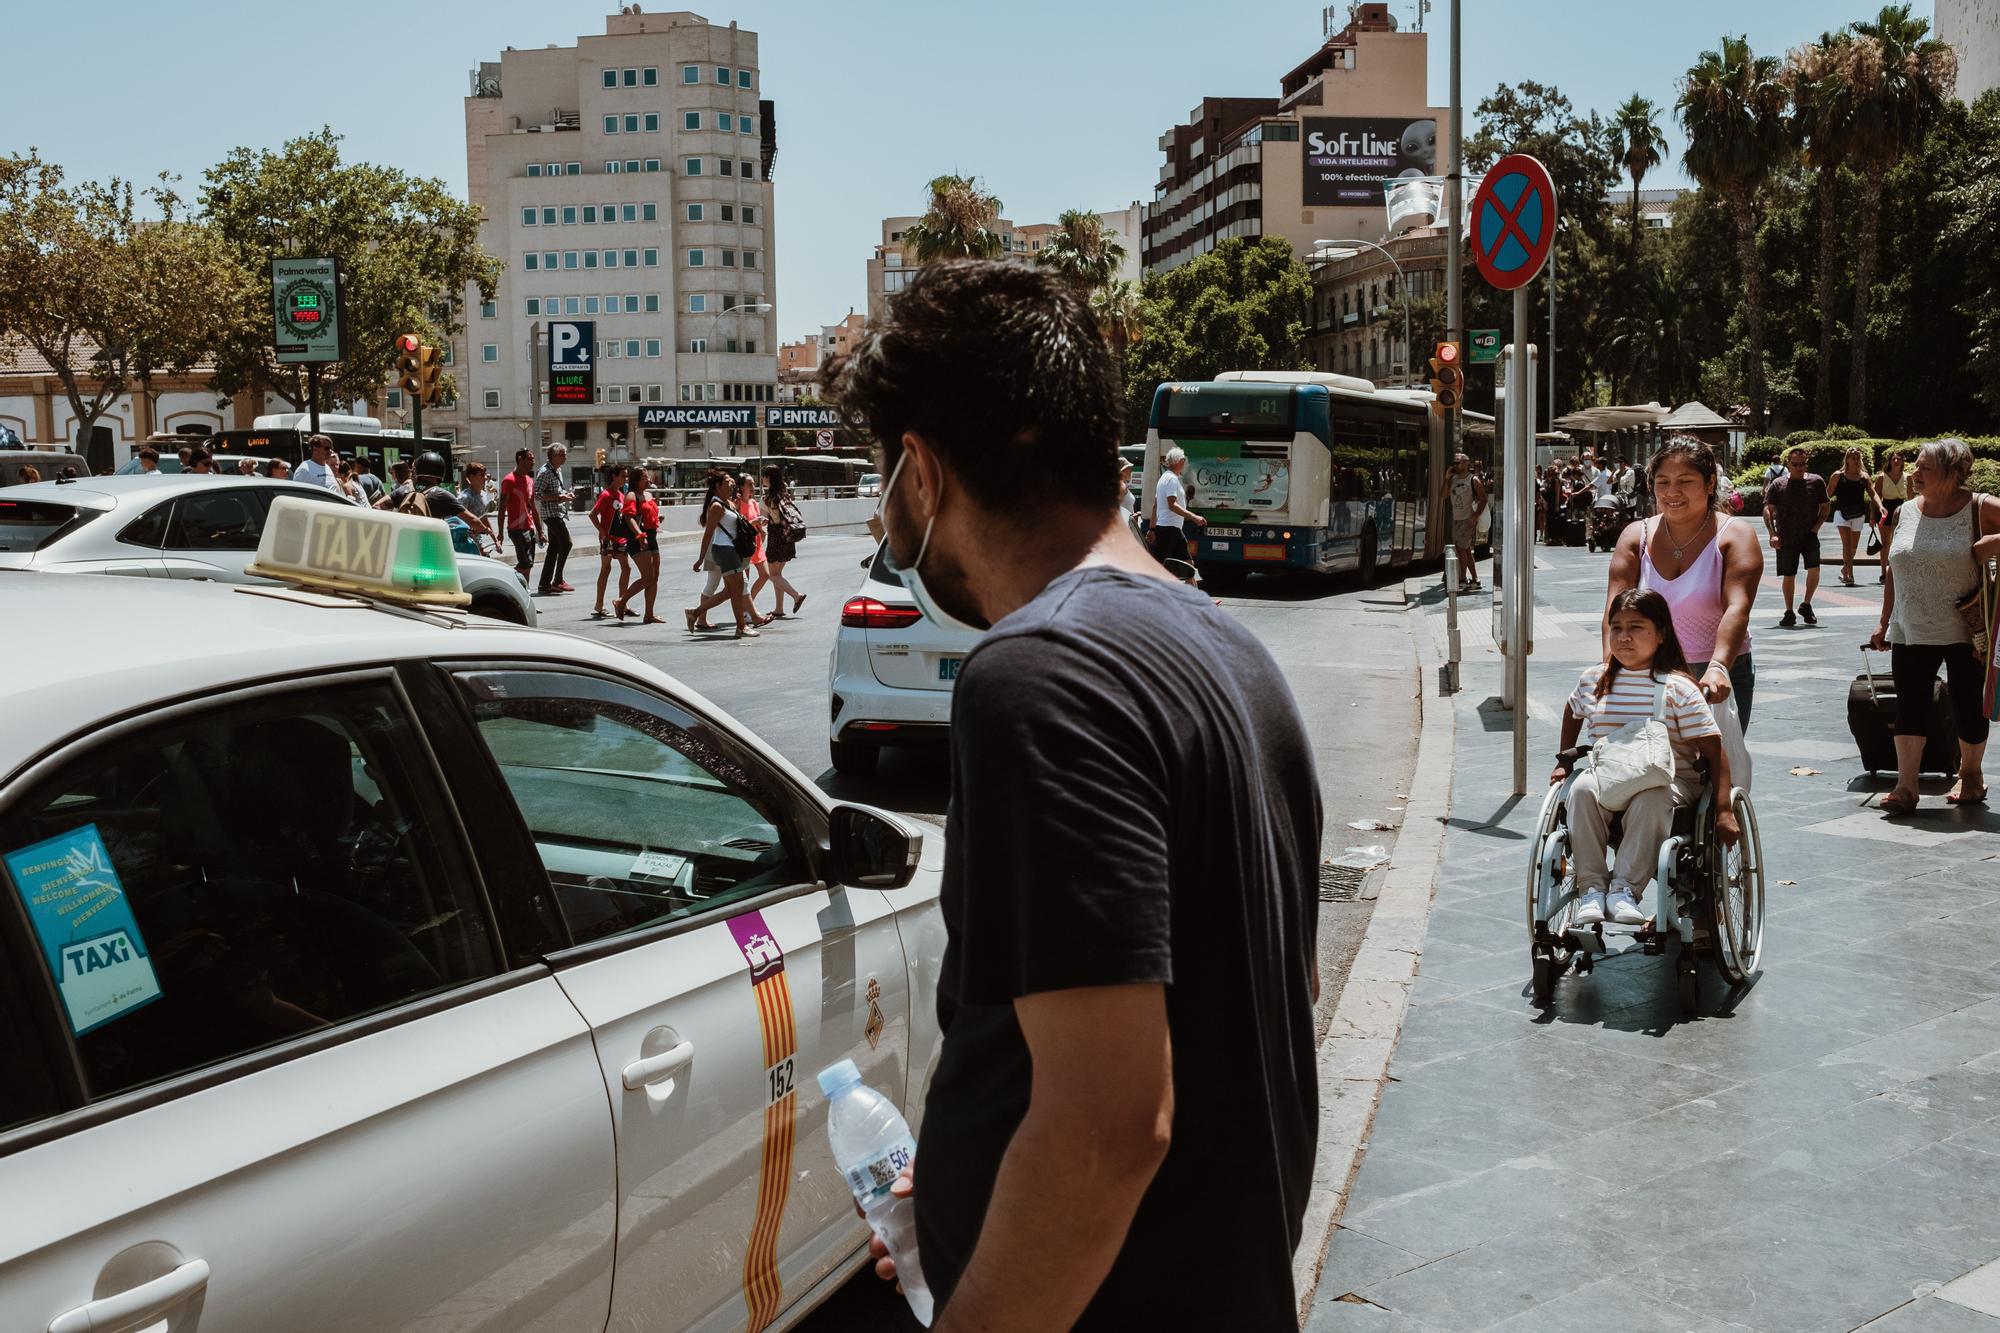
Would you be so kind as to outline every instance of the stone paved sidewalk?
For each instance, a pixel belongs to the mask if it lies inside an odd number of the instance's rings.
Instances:
[[[1871,805],[1888,784],[1862,776],[1845,721],[1845,691],[1879,607],[1879,588],[1821,589],[1819,630],[1779,631],[1775,579],[1766,583],[1753,624],[1758,685],[1749,739],[1769,876],[1765,971],[1749,990],[1730,998],[1706,967],[1705,1018],[1681,1020],[1666,957],[1621,957],[1559,983],[1555,1007],[1542,1013],[1530,1003],[1524,901],[1528,844],[1564,698],[1596,651],[1605,558],[1573,550],[1539,551],[1537,652],[1532,664],[1530,795],[1509,800],[1511,716],[1498,708],[1499,661],[1469,643],[1457,713],[1457,765],[1444,861],[1411,1005],[1370,1138],[1322,1275],[1308,1329],[1767,1330],[2000,1330],[1993,1272],[1932,1293],[2000,1257],[2000,813],[1945,810],[1935,782],[1918,817],[1888,824]],[[1489,616],[1485,599],[1466,599],[1465,615]],[[1442,608],[1430,606],[1431,630],[1442,640]]]

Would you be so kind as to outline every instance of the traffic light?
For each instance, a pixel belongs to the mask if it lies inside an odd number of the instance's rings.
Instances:
[[[397,352],[396,368],[401,389],[413,398],[421,397],[421,382],[420,378],[422,345],[419,336],[413,333],[407,333],[397,337],[395,344]]]
[[[1459,346],[1455,343],[1447,341],[1438,343],[1430,361],[1431,375],[1431,387],[1434,395],[1432,414],[1442,418],[1459,409],[1462,398],[1464,379]]]
[[[438,348],[422,344],[417,350],[418,374],[421,401],[427,406],[435,403],[440,395],[441,365]]]
[[[602,472],[607,466],[607,453],[606,449],[599,447],[595,453],[595,466],[598,471]]]

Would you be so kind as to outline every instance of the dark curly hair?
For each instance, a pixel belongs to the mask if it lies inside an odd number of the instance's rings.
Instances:
[[[1108,508],[1116,505],[1124,409],[1120,370],[1088,309],[1062,281],[1024,264],[996,261],[947,261],[926,264],[891,303],[888,318],[865,333],[851,353],[822,369],[822,385],[852,428],[868,430],[880,444],[885,475],[898,464],[905,432],[919,435],[938,451],[973,501],[985,510],[1026,514],[1054,506]]]

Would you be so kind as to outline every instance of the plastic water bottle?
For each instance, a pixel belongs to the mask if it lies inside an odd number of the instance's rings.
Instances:
[[[828,1100],[829,1136],[832,1153],[869,1225],[884,1243],[895,1262],[897,1279],[916,1319],[927,1328],[933,1320],[933,1302],[920,1268],[914,1200],[892,1196],[890,1187],[914,1158],[915,1144],[903,1115],[887,1097],[864,1084],[853,1060],[843,1060],[819,1072],[819,1087]]]

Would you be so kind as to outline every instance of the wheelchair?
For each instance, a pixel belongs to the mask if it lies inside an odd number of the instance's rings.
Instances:
[[[1742,833],[1734,846],[1725,847],[1714,837],[1714,785],[1705,782],[1697,803],[1676,810],[1671,831],[1659,850],[1654,878],[1641,905],[1655,913],[1644,925],[1575,925],[1571,918],[1578,901],[1567,816],[1570,790],[1585,767],[1591,746],[1584,744],[1559,755],[1570,775],[1547,790],[1532,843],[1526,894],[1535,1004],[1551,1005],[1557,980],[1570,970],[1587,976],[1598,958],[1610,952],[1607,937],[1629,936],[1646,955],[1658,955],[1673,947],[1673,971],[1681,1010],[1690,1017],[1700,1010],[1699,958],[1708,957],[1730,988],[1745,984],[1762,966],[1765,905],[1765,873],[1759,829],[1749,793],[1736,788],[1731,806]]]

